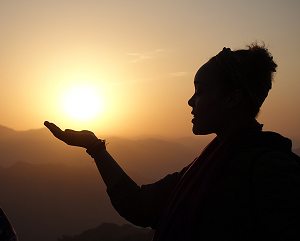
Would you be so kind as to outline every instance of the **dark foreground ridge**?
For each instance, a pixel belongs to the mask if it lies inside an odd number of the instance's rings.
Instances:
[[[120,226],[116,224],[110,223],[102,223],[99,227],[92,229],[87,230],[80,234],[75,236],[65,236],[65,235],[58,239],[58,241],[151,241],[154,231],[150,229],[146,228],[140,228],[127,224]]]

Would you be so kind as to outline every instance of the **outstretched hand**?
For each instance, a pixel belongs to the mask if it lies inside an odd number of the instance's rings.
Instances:
[[[64,131],[54,124],[47,121],[45,121],[44,124],[52,133],[55,137],[69,145],[73,146],[77,146],[87,148],[91,146],[94,142],[98,140],[98,139],[94,134],[93,132],[85,130],[80,131],[76,131],[68,129]]]

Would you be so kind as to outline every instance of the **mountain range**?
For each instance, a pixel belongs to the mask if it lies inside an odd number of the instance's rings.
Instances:
[[[92,159],[83,148],[71,147],[53,137],[51,133],[45,128],[37,130],[21,131],[16,131],[0,125],[0,204],[10,219],[21,241],[55,241],[64,235],[78,235],[85,230],[97,227],[102,223],[108,222],[121,225],[128,224],[112,207],[104,184]],[[183,138],[175,140],[165,140],[152,138],[132,140],[112,137],[107,139],[108,143],[107,149],[129,175],[139,184],[149,183],[159,179],[172,172],[179,171],[196,157],[208,141],[189,138]]]
[[[64,240],[63,237],[79,237],[84,230],[97,229],[101,223],[114,223],[118,225],[129,224],[112,207],[104,184],[92,159],[83,148],[71,147],[53,137],[51,133],[45,128],[36,130],[22,131],[16,131],[0,125],[0,204],[8,216],[16,231],[20,241],[51,241]],[[160,139],[150,137],[133,140],[115,137],[107,138],[108,144],[107,149],[123,168],[139,185],[155,181],[172,172],[179,171],[197,157],[205,146],[213,137],[209,136],[200,138]],[[300,148],[293,151],[300,155]]]

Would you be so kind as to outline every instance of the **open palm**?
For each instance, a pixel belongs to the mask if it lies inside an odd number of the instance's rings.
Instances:
[[[87,130],[77,131],[69,129],[67,129],[64,131],[54,124],[47,121],[45,121],[44,124],[52,133],[55,137],[69,145],[73,146],[77,146],[87,148],[93,144],[94,142],[98,140],[98,139],[94,134],[93,132]]]

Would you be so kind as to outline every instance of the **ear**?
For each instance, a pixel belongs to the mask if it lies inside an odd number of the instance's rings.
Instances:
[[[228,100],[227,105],[228,108],[233,108],[237,106],[241,103],[243,98],[243,94],[241,90],[237,89],[233,90],[228,96]]]

